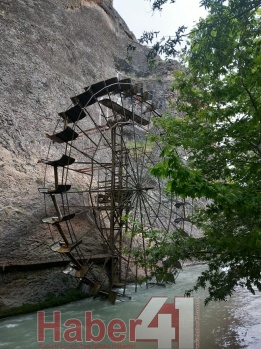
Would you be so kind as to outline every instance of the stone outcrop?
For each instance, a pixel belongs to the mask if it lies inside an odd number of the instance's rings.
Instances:
[[[1,0],[0,5],[0,22],[1,40],[0,62],[1,66],[0,107],[1,132],[0,137],[0,264],[3,273],[9,265],[33,264],[56,261],[59,257],[48,248],[53,241],[48,229],[41,221],[45,214],[43,198],[37,190],[43,183],[44,169],[42,165],[37,164],[38,159],[45,158],[49,144],[44,134],[52,131],[58,118],[58,113],[70,107],[70,97],[81,93],[84,87],[101,80],[107,79],[118,74],[147,82],[161,93],[169,86],[175,64],[160,64],[157,71],[152,72],[146,62],[147,49],[138,44],[134,36],[112,5],[111,0]],[[95,238],[96,231],[94,227],[93,235],[89,237],[88,244],[90,249],[99,251],[101,242]],[[136,45],[131,64],[126,58],[128,44]],[[2,288],[6,288],[12,278],[6,277],[0,287],[0,296],[3,300],[7,296]],[[10,292],[6,304],[10,303],[13,294]],[[25,287],[17,281],[19,287],[24,293]],[[58,291],[50,285],[48,291]]]

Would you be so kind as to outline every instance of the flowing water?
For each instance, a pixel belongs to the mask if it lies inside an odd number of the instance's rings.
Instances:
[[[205,307],[203,301],[206,294],[202,291],[194,295],[197,304],[199,299],[200,319],[199,349],[239,349],[244,348],[261,349],[261,294],[253,295],[243,289],[238,289],[236,294],[226,302],[212,303]],[[129,286],[127,292],[132,296],[131,300],[119,301],[113,306],[104,301],[97,299],[87,299],[65,305],[58,308],[46,309],[45,314],[45,322],[53,322],[53,311],[61,310],[61,323],[71,318],[80,320],[84,327],[85,311],[92,311],[92,318],[100,318],[107,324],[114,318],[122,319],[128,324],[129,319],[135,319],[152,296],[169,296],[168,302],[173,302],[174,296],[184,296],[184,290],[190,289],[200,272],[204,270],[205,266],[192,266],[184,269],[178,278],[177,283],[166,287],[154,286],[146,290],[146,286],[138,287],[138,292],[134,293],[134,286]],[[62,339],[60,343],[54,343],[52,330],[45,330],[45,342],[37,343],[37,313],[14,317],[0,320],[0,349],[40,349],[44,348],[85,349],[103,349],[107,348],[124,349],[138,349],[157,348],[157,343],[140,343],[130,344],[127,340],[117,345],[111,343],[108,339],[96,344],[85,343],[83,330],[83,342],[67,342]],[[62,335],[67,327],[63,326],[61,331]],[[178,343],[173,343],[173,349],[178,347]]]

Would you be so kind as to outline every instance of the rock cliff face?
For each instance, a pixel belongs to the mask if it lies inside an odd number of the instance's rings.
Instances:
[[[1,40],[0,62],[1,66],[0,107],[1,132],[0,137],[0,191],[0,265],[2,273],[10,269],[10,265],[32,264],[57,260],[57,256],[49,248],[52,241],[48,231],[41,221],[45,214],[42,196],[37,192],[43,181],[43,167],[37,163],[38,159],[45,158],[49,146],[44,134],[52,131],[58,118],[57,113],[68,108],[71,96],[81,93],[84,87],[119,74],[144,81],[161,91],[165,90],[169,84],[174,65],[161,65],[157,72],[151,72],[146,63],[146,49],[138,44],[134,36],[113,7],[111,0],[1,0],[0,5],[0,20]],[[7,296],[5,289],[11,281],[15,285],[15,280],[4,275],[0,289],[0,302],[9,304],[13,296],[12,292]],[[127,45],[135,42],[137,47],[133,55],[132,65],[126,59]],[[20,304],[32,299],[30,293],[23,292],[24,296],[20,295]],[[100,249],[94,236],[88,242],[91,249]],[[50,287],[45,289],[52,292],[52,285]],[[38,298],[44,297],[44,291]]]

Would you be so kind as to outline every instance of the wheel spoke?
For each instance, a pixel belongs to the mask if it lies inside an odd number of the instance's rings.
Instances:
[[[62,157],[70,160],[70,164],[57,165],[58,161],[54,162],[54,169],[55,189],[50,189],[51,195],[58,217],[53,217],[59,221],[52,231],[56,228],[64,240],[77,245],[73,254],[66,252],[72,262],[81,264],[89,258],[84,258],[87,250],[86,246],[81,247],[77,241],[83,238],[83,230],[90,237],[94,226],[99,232],[99,238],[107,247],[106,252],[110,259],[111,270],[110,279],[110,286],[121,281],[122,261],[126,262],[125,280],[126,279],[133,248],[140,248],[147,281],[149,273],[146,252],[146,231],[157,229],[163,231],[175,230],[174,217],[181,217],[173,207],[173,198],[168,199],[162,191],[163,181],[150,175],[150,168],[160,161],[160,145],[156,143],[152,144],[148,136],[149,132],[158,132],[153,126],[153,115],[159,116],[158,112],[152,109],[152,103],[147,101],[152,95],[143,91],[142,83],[132,85],[127,78],[121,83],[116,77],[90,86],[84,93],[72,98],[73,102],[77,104],[65,112],[59,114],[62,118],[56,126],[57,131],[63,120],[64,130],[60,132],[56,131],[50,138],[59,144],[54,146],[50,145],[48,152],[48,157],[62,151]],[[127,232],[131,233],[126,243],[128,247],[127,258],[122,251]],[[89,224],[83,229],[78,228],[83,224],[81,220],[88,220],[92,222],[90,229]],[[45,176],[45,183],[53,183],[48,177],[50,173],[46,165]],[[91,283],[86,274],[82,279]],[[45,193],[49,193],[49,189],[43,188]],[[96,278],[91,270],[92,280]],[[77,215],[77,220],[70,219]],[[48,206],[46,199],[46,211]],[[67,251],[70,247],[66,245]]]

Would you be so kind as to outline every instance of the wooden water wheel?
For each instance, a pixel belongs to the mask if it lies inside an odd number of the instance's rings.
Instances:
[[[154,100],[152,92],[143,90],[143,84],[132,84],[129,78],[120,80],[113,78],[86,87],[84,93],[71,98],[73,104],[67,111],[59,113],[59,119],[54,133],[46,135],[51,140],[47,158],[40,161],[46,165],[45,176],[45,186],[38,190],[44,194],[47,205],[55,214],[42,220],[49,225],[52,232],[59,233],[60,238],[50,248],[71,261],[64,272],[77,278],[82,285],[87,285],[88,291],[93,294],[101,292],[113,297],[111,290],[114,286],[122,286],[126,279],[131,258],[129,253],[124,252],[123,246],[128,246],[130,253],[135,239],[128,234],[136,229],[138,224],[142,228],[139,238],[144,254],[146,249],[146,240],[143,233],[152,229],[163,231],[171,231],[176,229],[175,219],[177,215],[174,201],[167,198],[160,180],[150,175],[149,169],[159,161],[160,145],[151,142],[148,133],[158,132],[153,127],[153,119],[160,116],[160,105]],[[92,261],[100,260],[109,272],[109,284],[104,282],[101,276],[94,273]],[[83,241],[87,237],[101,241],[102,250],[95,254],[87,249]]]

